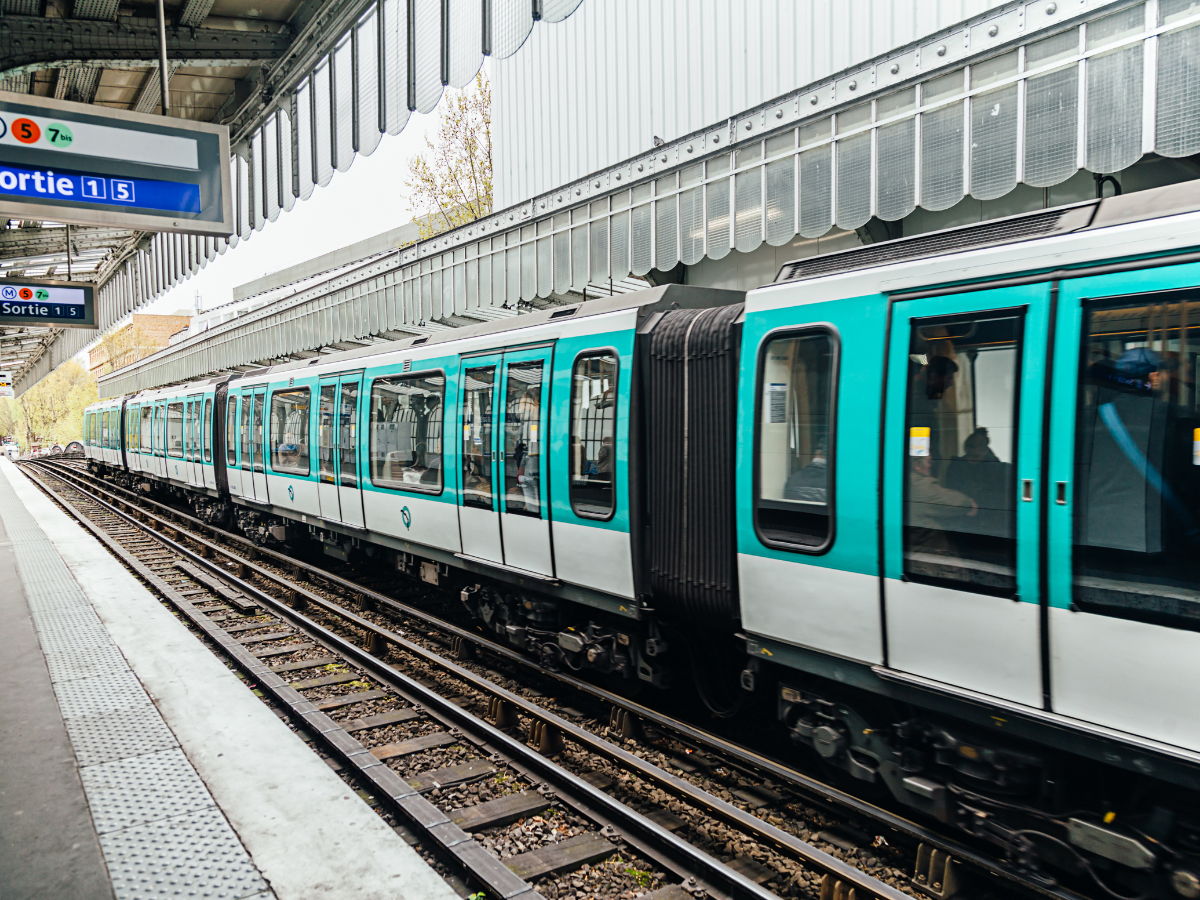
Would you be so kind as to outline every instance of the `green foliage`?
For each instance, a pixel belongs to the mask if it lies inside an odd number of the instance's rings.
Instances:
[[[636,869],[631,867],[624,870],[625,874],[633,878],[640,888],[648,888],[651,883],[652,876],[650,872]]]
[[[97,383],[86,369],[75,360],[71,360],[56,370],[18,398],[0,400],[0,436],[9,435],[16,438],[23,451],[28,451],[32,444],[50,445],[56,442],[64,446],[70,441],[82,439],[84,409],[98,399]]]

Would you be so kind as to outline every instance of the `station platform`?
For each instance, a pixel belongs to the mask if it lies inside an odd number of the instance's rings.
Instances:
[[[175,898],[314,900],[453,900],[457,895],[435,871],[90,534],[46,497],[7,459],[0,462],[0,900],[153,900]]]

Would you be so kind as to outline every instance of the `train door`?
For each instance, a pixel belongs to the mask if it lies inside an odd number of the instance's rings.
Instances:
[[[1049,284],[1035,285],[894,300],[888,365],[884,451],[884,572],[888,666],[897,670],[1031,706],[1043,706],[1041,638],[1039,517],[1042,417],[1045,389]]]
[[[253,473],[252,413],[253,403],[253,392],[247,389],[241,393],[240,400],[240,425],[239,429],[240,447],[240,471],[241,495],[244,499],[255,500]]]
[[[542,575],[553,576],[547,490],[545,440],[548,418],[548,377],[552,348],[542,347],[463,359],[462,452],[462,491],[460,497],[460,527],[465,554]]]
[[[198,416],[201,398],[194,396],[187,398],[185,412],[186,480],[189,485],[196,485],[198,481],[199,447],[199,439]]]
[[[362,372],[322,377],[319,386],[318,427],[319,469],[318,494],[322,518],[359,528],[366,527],[359,481],[358,454],[358,421],[361,412],[359,402],[362,385]]]
[[[337,407],[338,399],[338,381],[335,377],[323,378],[319,381],[318,425],[318,498],[321,518],[341,522],[339,494],[339,463],[337,455],[338,423]]]
[[[265,465],[265,456],[266,450],[264,420],[265,414],[265,386],[253,390],[252,430],[251,432],[254,499],[260,503],[269,503]]]
[[[214,413],[214,397],[208,397],[203,400],[202,427],[202,456],[201,481],[204,487],[213,489],[217,488],[216,469],[220,461],[215,455],[215,441],[216,433],[219,429],[219,419]]]
[[[1050,692],[1054,712],[1178,746],[1200,751],[1200,647],[1200,592],[1197,588],[1196,562],[1200,555],[1200,337],[1200,265],[1181,265],[1063,281],[1059,290],[1047,482]]]
[[[193,426],[193,462],[191,468],[191,485],[202,488],[204,484],[203,452],[205,443],[203,427],[203,421],[204,399],[203,395],[197,395],[191,398],[191,407]]]
[[[461,454],[462,477],[459,504],[459,519],[463,551],[466,555],[503,564],[503,551],[494,485],[496,481],[494,411],[503,354],[462,359]]]
[[[227,480],[228,488],[231,495],[240,497],[243,491],[238,452],[241,440],[240,417],[239,406],[240,394],[231,390],[226,394],[226,431],[224,440],[226,457],[225,475]]]

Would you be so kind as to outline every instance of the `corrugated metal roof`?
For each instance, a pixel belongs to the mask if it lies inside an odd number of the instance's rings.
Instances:
[[[585,4],[560,28],[535,30],[521,55],[492,63],[496,209],[504,208],[652,149],[655,135],[668,142],[1000,6],[1003,0],[716,0],[607,0]],[[1101,3],[1062,0],[1053,19],[1064,19]],[[1044,10],[1046,2],[1028,5]]]

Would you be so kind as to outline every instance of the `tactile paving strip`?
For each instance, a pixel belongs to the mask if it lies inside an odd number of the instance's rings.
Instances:
[[[69,632],[79,628],[103,627],[94,609],[89,606],[75,606],[71,605],[31,611],[38,633],[45,631]]]
[[[216,900],[239,900],[255,895],[261,896],[267,886],[247,857],[237,838],[219,811],[210,809],[147,826],[130,827],[120,832],[101,836],[101,841],[117,898],[134,897],[156,900],[160,898],[204,897]]]
[[[117,900],[157,900],[161,898],[203,897],[228,900],[273,900],[273,895],[133,672],[54,546],[22,504],[4,475],[0,475],[0,514],[12,544],[27,601],[80,769],[80,775]]]
[[[45,657],[51,680],[56,683],[99,675],[117,673],[127,670],[128,666],[124,657],[115,646],[110,645],[66,651],[46,653]]]
[[[22,582],[27,585],[58,581],[61,577],[61,571],[66,565],[52,546],[43,546],[33,541],[28,541],[22,549],[18,562]]]
[[[103,834],[212,807],[214,803],[205,786],[180,749],[175,748],[156,753],[85,767],[80,772],[97,831]]]
[[[69,628],[37,629],[39,641],[44,653],[52,653],[114,646],[111,637],[101,624],[86,628],[80,628],[73,630]],[[34,618],[36,625],[36,612]]]
[[[42,582],[25,585],[26,598],[31,612],[47,611],[62,608],[86,609],[90,606],[85,596],[77,591],[65,591],[59,586],[52,582]]]
[[[69,718],[65,720],[68,733],[75,750],[79,765],[84,767],[136,757],[177,747],[177,741],[154,706],[145,705],[134,708],[95,715]]]
[[[149,698],[131,670],[58,683],[54,687],[63,716],[67,718],[91,715],[151,704]]]

